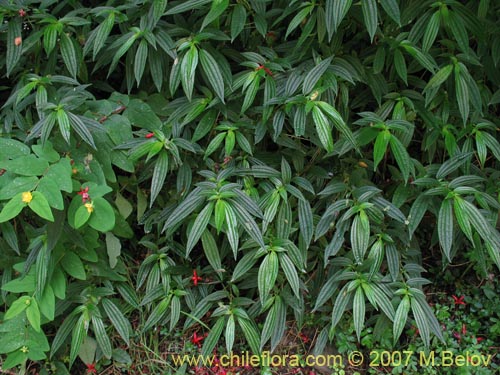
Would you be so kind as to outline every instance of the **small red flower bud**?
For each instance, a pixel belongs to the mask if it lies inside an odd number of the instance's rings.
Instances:
[[[200,281],[203,279],[197,275],[197,271],[195,270],[193,270],[193,274],[191,278],[191,279],[193,282],[194,286],[197,286],[199,281]]]
[[[154,137],[154,133],[151,132],[151,133],[146,134],[145,137],[146,138],[148,139]]]
[[[20,37],[16,37],[14,40],[15,47],[16,46],[20,46],[22,43],[22,37],[18,36]]]
[[[20,9],[18,12],[18,13],[20,17],[24,17],[26,15],[26,11],[24,9]]]

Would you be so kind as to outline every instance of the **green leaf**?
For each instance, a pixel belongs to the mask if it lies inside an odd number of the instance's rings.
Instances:
[[[396,0],[380,0],[380,2],[383,8],[388,15],[400,26],[401,26],[400,14],[400,10],[398,4]]]
[[[190,0],[186,1],[183,1],[179,4],[166,11],[165,15],[171,15],[178,14],[183,12],[190,11],[194,9],[198,9],[203,6],[207,4],[212,2],[212,0]]]
[[[405,295],[402,299],[396,311],[393,323],[393,345],[396,346],[399,338],[406,324],[410,307],[410,296]]]
[[[22,24],[21,20],[17,17],[13,17],[9,19],[7,33],[7,41],[6,64],[6,74],[8,78],[12,72],[17,65],[22,54],[23,47],[22,44],[22,40],[20,45],[15,45],[16,38],[22,37]]]
[[[377,29],[378,15],[377,4],[376,0],[363,0],[361,3],[362,10],[364,22],[370,36],[372,43]]]
[[[443,163],[439,169],[436,174],[436,179],[440,180],[444,178],[462,166],[470,157],[472,153],[467,152],[465,153],[458,153],[451,158],[447,160]]]
[[[31,297],[27,296],[21,296],[11,304],[11,305],[6,312],[4,318],[4,320],[8,320],[13,318],[21,313],[27,309],[27,308],[31,303],[33,299]]]
[[[115,328],[127,345],[129,345],[129,340],[130,330],[131,330],[129,321],[125,317],[118,307],[112,302],[109,299],[105,298],[102,301],[102,305],[106,314]]]
[[[66,251],[62,259],[61,260],[61,264],[65,272],[71,276],[77,279],[82,280],[86,280],[86,274],[84,266],[79,256],[74,253],[75,252],[70,251]]]
[[[374,171],[375,171],[378,165],[382,160],[387,150],[388,145],[391,138],[391,134],[388,129],[383,131],[379,132],[375,141],[374,146],[373,154],[374,164]]]
[[[453,207],[456,219],[462,231],[467,237],[471,243],[474,243],[471,226],[468,216],[468,213],[466,208],[461,197],[455,195],[454,200],[454,205]]]
[[[112,72],[113,72],[120,59],[131,47],[137,39],[138,38],[140,34],[138,33],[129,32],[123,36],[123,39],[126,39],[123,44],[121,44],[113,57],[112,63],[110,65],[107,76],[109,77],[111,73]]]
[[[217,230],[218,234],[221,230],[226,218],[226,206],[227,206],[226,202],[222,199],[218,199],[215,204],[215,215],[214,213],[215,221],[215,226]]]
[[[135,55],[134,62],[134,75],[138,87],[140,83],[146,66],[148,54],[148,44],[145,38],[140,41],[140,42]]]
[[[274,286],[278,275],[279,269],[279,262],[278,257],[274,251],[266,255],[259,268],[258,275],[258,287],[261,304],[264,305],[267,299],[270,292]]]
[[[247,342],[249,344],[250,348],[253,353],[258,353],[260,349],[260,335],[256,326],[252,321],[239,317],[237,318],[238,322],[243,332]]]
[[[71,76],[75,79],[78,72],[78,68],[79,64],[74,46],[72,41],[63,31],[60,35],[61,53],[64,62]]]
[[[38,158],[35,155],[31,154],[25,156],[17,157],[11,160],[2,161],[2,168],[8,171],[19,175],[28,176],[38,176],[44,174],[49,166],[48,162],[46,160]]]
[[[215,136],[207,147],[204,158],[205,157],[206,158],[218,149],[222,142],[225,138],[227,134],[227,132],[222,132],[224,133],[220,133]]]
[[[106,248],[109,261],[109,264],[112,269],[116,267],[118,260],[118,259],[121,254],[121,244],[119,239],[110,232],[108,232],[107,231],[105,240],[106,242]]]
[[[212,86],[218,98],[224,103],[224,80],[220,70],[217,61],[206,51],[200,48],[199,55],[199,59],[202,67],[204,71],[207,76],[209,82]],[[227,7],[228,0],[225,0]]]
[[[343,314],[348,304],[352,297],[352,293],[347,291],[349,286],[353,284],[348,283],[341,289],[337,295],[337,297],[333,306],[331,322],[331,328],[334,329],[342,317]]]
[[[219,250],[215,241],[215,240],[209,230],[205,230],[202,234],[201,238],[204,251],[206,257],[209,263],[216,272],[218,273],[222,271],[222,266],[220,257]]]
[[[397,137],[391,135],[390,142],[389,140],[392,153],[400,169],[405,182],[406,183],[409,178],[410,172],[412,168],[410,157],[406,149]]]
[[[93,211],[88,222],[91,227],[99,231],[104,232],[109,232],[114,228],[115,224],[115,215],[112,207],[105,198],[98,198],[92,200],[93,207],[94,205]]]
[[[351,244],[353,252],[356,262],[361,263],[363,260],[368,246],[370,234],[370,226],[368,218],[365,212],[361,210],[360,214],[355,216],[352,223],[351,230]]]
[[[365,299],[363,289],[360,285],[356,290],[353,301],[353,317],[354,325],[358,341],[360,341],[361,333],[363,329],[364,325],[365,313]]]
[[[314,5],[309,5],[309,3],[305,3],[306,5],[303,9],[298,12],[290,22],[288,26],[285,36],[286,40],[289,35],[289,34],[295,30],[311,12],[314,7]]]
[[[269,311],[266,317],[262,330],[260,342],[260,349],[261,351],[265,344],[271,337],[273,332],[276,328],[277,324],[277,313],[278,303],[274,302]]]
[[[418,301],[414,298],[412,298],[410,304],[411,302],[411,309],[413,313],[416,323],[417,327],[419,331],[425,346],[428,348],[430,344],[430,329],[426,314],[420,305]]]
[[[84,340],[87,336],[88,326],[89,328],[89,322],[87,318],[85,313],[82,313],[72,331],[71,347],[70,354],[70,366],[72,365],[76,358],[80,350],[80,348]]]
[[[328,117],[333,124],[336,129],[347,139],[354,148],[358,148],[357,142],[352,132],[345,122],[342,117],[336,109],[328,103],[321,101],[316,103]]]
[[[56,113],[58,125],[59,125],[59,129],[63,137],[68,144],[70,144],[70,132],[71,128],[68,115],[67,114],[64,110],[65,109],[58,109]]]
[[[233,42],[236,38],[243,30],[245,26],[247,17],[246,9],[245,9],[244,5],[240,4],[236,4],[233,10],[231,18],[231,42]]]
[[[169,164],[169,157],[167,151],[162,151],[158,154],[158,158],[156,159],[151,182],[151,188],[150,206],[151,208],[158,195],[163,187],[168,172]]]
[[[394,52],[394,64],[397,72],[400,78],[404,81],[406,85],[408,85],[407,78],[407,68],[406,63],[404,57],[402,53],[398,48]]]
[[[89,220],[91,213],[84,205],[81,205],[76,211],[75,213],[74,222],[75,229],[77,229],[81,227]]]
[[[195,77],[195,73],[198,62],[199,56],[197,47],[194,45],[192,45],[189,50],[184,56],[182,60],[180,69],[181,79],[182,85],[187,98],[191,102],[194,85]]]
[[[462,117],[463,123],[465,125],[469,116],[469,89],[465,77],[462,75],[458,66],[455,66],[455,83],[456,97],[460,113]]]
[[[453,70],[453,65],[449,64],[440,69],[429,81],[425,87],[423,91],[423,93],[428,92],[426,91],[437,89],[440,85],[446,81],[452,72]]]
[[[107,18],[98,26],[96,30],[96,34],[93,47],[93,60],[95,60],[97,53],[101,50],[105,43],[114,25],[115,19],[115,14],[112,12],[110,12]]]
[[[234,315],[229,315],[229,316],[228,320],[226,324],[225,337],[227,353],[231,353],[231,351],[233,347],[235,336],[235,326]]]
[[[32,193],[32,199],[28,205],[30,209],[42,218],[52,222],[54,221],[54,218],[51,209],[47,200],[41,192],[36,191]]]
[[[20,193],[16,195],[5,205],[0,213],[0,223],[2,223],[10,220],[18,215],[26,205],[22,200],[22,193]]]
[[[214,208],[214,204],[215,203],[211,202],[207,205],[206,205],[196,218],[188,236],[188,240],[186,246],[186,258],[188,258],[191,251],[196,244],[202,236],[206,230],[207,226],[212,214]],[[218,264],[219,268],[215,268],[220,270],[220,265]],[[209,239],[205,238],[205,240],[210,241]],[[210,257],[213,259],[213,256]]]
[[[308,72],[304,79],[302,90],[303,94],[306,95],[311,93],[318,81],[319,81],[330,65],[333,57],[330,57],[325,59],[318,64]]]
[[[217,344],[222,333],[222,331],[225,325],[225,317],[220,317],[211,329],[208,335],[205,339],[203,345],[201,353],[202,356],[207,356],[212,354],[213,350]]]
[[[300,286],[298,274],[296,269],[288,255],[283,253],[279,253],[279,263],[284,272],[285,276],[286,277],[291,288],[296,297],[300,299]]]
[[[428,23],[423,39],[422,46],[422,51],[427,52],[433,44],[439,31],[441,20],[441,13],[438,9],[431,17]]]
[[[38,304],[34,298],[32,298],[29,305],[26,309],[26,315],[28,320],[30,324],[36,332],[41,332],[41,317],[39,308]]]
[[[314,106],[312,110],[312,115],[320,141],[323,146],[327,152],[333,152],[333,142],[331,126],[327,118],[323,113],[318,106]]]
[[[106,332],[102,319],[94,315],[92,317],[92,325],[96,340],[104,356],[109,359],[112,355],[112,348],[110,340]]]
[[[453,212],[452,205],[450,199],[445,199],[442,203],[440,209],[438,217],[438,237],[444,253],[448,260],[451,262],[451,249],[453,241]]]
[[[226,233],[228,238],[229,243],[233,251],[234,258],[236,259],[237,257],[239,238],[237,219],[236,215],[233,209],[229,203],[225,207],[225,215],[227,231]]]
[[[469,38],[465,26],[466,21],[460,17],[457,12],[453,11],[454,12],[449,12],[449,16],[447,22],[452,34],[458,45],[463,52],[467,54],[469,53]]]
[[[326,26],[328,34],[328,39],[331,40],[333,34],[337,31],[338,27],[342,21],[344,19],[352,4],[352,0],[326,0],[325,14],[326,20]]]
[[[225,11],[229,4],[229,0],[213,0],[212,5],[210,10],[205,17],[202,24],[201,29],[202,30],[208,25],[214,21]]]

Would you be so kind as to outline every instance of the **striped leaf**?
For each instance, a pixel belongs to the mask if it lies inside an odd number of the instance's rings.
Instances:
[[[196,218],[192,227],[189,233],[187,242],[186,247],[186,258],[188,258],[191,251],[196,244],[205,232],[209,221],[212,215],[215,203],[211,202],[207,205],[206,205]],[[220,269],[220,264],[217,264],[218,268],[215,269]],[[207,251],[204,244],[205,253]],[[210,241],[209,238],[205,240]],[[209,257],[213,259],[213,256]]]
[[[398,4],[396,0],[380,0],[380,2],[385,12],[400,26],[401,26],[400,11]]]
[[[451,262],[451,251],[453,240],[453,211],[452,204],[450,199],[445,199],[442,203],[439,211],[438,220],[438,237],[444,253],[448,260]]]
[[[361,333],[363,329],[364,325],[365,313],[366,306],[365,305],[365,298],[362,286],[361,288],[359,286],[354,294],[353,303],[353,317],[354,325],[358,341],[360,341]]]
[[[290,259],[287,254],[283,253],[279,253],[279,262],[287,279],[290,286],[296,297],[300,299],[299,280],[298,274],[293,263]]]
[[[94,315],[92,317],[92,325],[96,340],[104,356],[109,359],[112,355],[112,349],[111,342],[106,332],[104,324],[101,318]]]
[[[319,81],[330,65],[333,57],[330,57],[325,59],[318,64],[308,72],[308,73],[305,77],[303,82],[302,91],[304,95],[311,93],[318,81]]]
[[[230,314],[226,324],[225,334],[225,338],[226,346],[227,353],[231,353],[234,342],[235,336],[235,324],[234,315]]]
[[[408,314],[410,310],[410,297],[406,294],[402,299],[395,313],[393,324],[393,344],[395,347],[397,343],[406,324],[408,318]]]
[[[201,356],[207,356],[211,355],[214,349],[218,342],[224,328],[225,324],[225,316],[218,318],[216,322],[205,339],[203,345],[201,352]]]
[[[166,151],[163,151],[158,154],[158,158],[156,159],[151,182],[151,188],[150,207],[152,206],[158,195],[163,187],[168,172],[169,164],[169,157]]]
[[[262,306],[266,302],[270,291],[271,291],[275,284],[278,275],[279,269],[279,262],[278,257],[275,252],[271,252],[265,256],[259,268],[258,275],[258,287],[260,299]]]
[[[148,44],[145,38],[140,41],[140,42],[135,55],[134,64],[134,76],[138,87],[139,86],[145,69],[148,55]]]
[[[409,154],[406,149],[398,138],[391,135],[390,142],[391,151],[401,171],[405,184],[408,180],[410,175],[410,171],[412,170],[412,165]]]
[[[195,75],[196,68],[198,64],[199,56],[198,50],[196,46],[192,45],[189,50],[184,56],[181,63],[180,70],[180,74],[182,86],[188,100],[191,101],[194,87]]]
[[[378,13],[377,4],[376,0],[363,0],[361,3],[362,10],[364,22],[370,36],[372,43],[376,32],[378,20]]]
[[[200,48],[199,53],[199,59],[202,67],[205,73],[210,84],[214,89],[215,93],[220,100],[224,103],[224,80],[220,70],[219,65],[209,52],[208,52]]]
[[[305,200],[299,200],[298,203],[299,228],[306,247],[309,247],[310,242],[311,242],[314,231],[313,218],[313,214],[309,202]]]
[[[327,118],[317,105],[312,108],[312,114],[313,120],[315,124],[317,133],[321,143],[327,152],[333,152],[333,142],[331,126]]]
[[[241,4],[236,4],[233,10],[231,18],[231,42],[233,42],[236,38],[243,30],[245,26],[246,22],[247,15],[245,7]]]
[[[325,14],[326,22],[326,27],[328,34],[328,39],[331,40],[333,34],[337,31],[338,27],[342,21],[344,19],[352,4],[352,0],[326,0]]]
[[[234,258],[236,259],[238,250],[239,238],[237,219],[236,215],[233,209],[230,204],[226,204],[225,208],[225,212],[226,224],[227,232],[226,232],[230,246],[233,251]]]

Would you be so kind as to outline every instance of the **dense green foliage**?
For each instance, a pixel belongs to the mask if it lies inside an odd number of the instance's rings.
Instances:
[[[291,317],[299,329],[309,324],[320,330],[315,344],[318,352],[338,335],[341,325],[351,321],[358,340],[370,329],[374,338],[396,347],[406,327],[417,326],[425,346],[443,338],[441,325],[427,301],[423,287],[434,282],[425,269],[440,270],[457,261],[472,264],[474,277],[483,278],[500,267],[500,235],[496,226],[500,204],[500,144],[498,140],[500,91],[500,1],[328,0],[297,1],[217,0],[100,2],[99,1],[0,1],[0,40],[5,48],[0,58],[2,107],[0,114],[0,246],[1,298],[0,351],[5,369],[49,358],[62,373],[64,355],[71,366],[79,354],[85,363],[122,354],[118,349],[161,325],[171,332],[203,325],[208,333],[201,352],[207,354],[223,342],[228,352],[241,336],[253,352],[278,346]]]

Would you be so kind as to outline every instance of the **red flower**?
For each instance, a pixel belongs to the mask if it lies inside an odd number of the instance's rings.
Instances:
[[[260,65],[256,68],[257,71],[263,69],[264,69],[264,70],[268,75],[272,77],[273,75],[272,71],[263,65],[262,64],[258,64]]]
[[[90,198],[88,192],[89,188],[87,187],[84,189],[81,188],[79,192],[77,194],[82,196],[82,203],[85,203],[90,200]]]
[[[482,337],[477,337],[476,339],[477,343],[479,343],[485,339]]]
[[[86,364],[87,368],[87,373],[90,374],[97,374],[97,369],[96,371],[95,364],[93,363],[89,364]]]
[[[203,280],[202,279],[202,278],[198,276],[196,270],[193,270],[193,277],[192,275],[191,279],[193,282],[194,286],[197,286],[199,281]]]
[[[458,296],[452,295],[452,297],[454,301],[454,305],[466,305],[466,303],[464,301],[464,296],[456,297]]]
[[[310,341],[310,340],[306,335],[301,332],[300,331],[299,336],[303,343],[306,343]]]
[[[192,339],[191,337],[191,342],[195,345],[199,347],[201,347],[201,342],[203,341],[204,337],[205,336],[198,336],[196,332],[194,332],[193,335]]]
[[[147,134],[146,133],[145,138],[149,139],[153,137],[154,137],[154,133],[152,132],[151,132]]]
[[[18,13],[20,17],[24,17],[26,15],[26,11],[24,9],[20,9],[18,12]]]

